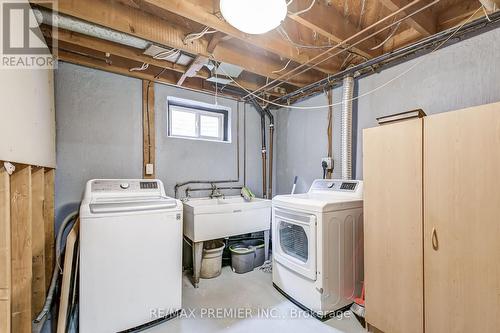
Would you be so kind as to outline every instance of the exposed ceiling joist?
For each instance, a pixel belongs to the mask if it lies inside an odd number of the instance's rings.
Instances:
[[[204,39],[195,40],[187,44],[182,43],[188,32],[158,17],[144,11],[109,0],[58,0],[58,11],[63,14],[68,15],[96,24],[145,39],[166,46],[179,49],[191,54],[211,57],[207,50],[208,42]],[[241,66],[248,71],[265,77],[276,78],[278,75],[271,73],[283,67],[281,62],[268,57],[264,58],[238,52],[231,47],[226,45],[222,41],[213,52],[214,57],[220,61]],[[297,86],[302,86],[316,81],[322,77],[313,72],[308,72],[288,83]],[[36,0],[30,1],[41,6],[47,6],[47,2]]]
[[[395,49],[408,44],[416,40],[421,36],[419,32],[418,32],[412,28],[407,28],[409,29],[404,30],[390,38],[383,46],[384,53],[389,52]]]
[[[65,43],[61,43],[61,48],[58,49],[58,60],[109,72],[122,75],[140,79],[144,79],[160,83],[171,85],[177,85],[179,74],[171,71],[166,71],[159,75],[161,68],[153,67],[146,71],[129,71],[130,67],[139,65],[139,63],[111,55],[107,64],[105,60],[104,56],[100,57],[94,54],[87,54],[87,52],[82,52],[82,47],[75,50],[67,50]],[[182,87],[196,90],[205,91],[213,93],[213,85],[206,83],[205,78],[198,76],[186,78]],[[273,93],[271,95],[275,97],[280,95]],[[256,89],[255,82],[251,88]],[[238,82],[244,86],[244,82]]]
[[[177,83],[177,85],[181,86],[188,77],[192,77],[196,76],[203,66],[207,63],[208,59],[208,58],[201,56],[197,56],[192,62],[187,69],[180,78]]]
[[[295,15],[289,14],[288,17],[292,20],[329,39],[334,43],[339,43],[358,32],[360,29],[346,19],[343,15],[333,8],[326,8],[321,5],[316,3],[310,10],[300,15]],[[361,43],[358,47],[353,47],[353,51],[365,57],[369,58],[377,56],[381,54],[380,50],[370,51],[370,49],[378,44],[378,40],[374,38]],[[298,11],[301,8],[306,8],[310,5],[310,0],[296,0],[290,5],[290,10],[294,12]]]
[[[167,1],[159,0],[141,0],[141,2],[153,7],[171,12],[238,39],[254,46],[275,54],[283,58],[290,59],[299,63],[304,63],[315,55],[309,51],[301,50],[298,53],[294,46],[282,38],[274,32],[270,32],[262,35],[251,35],[240,31],[229,24],[210,11],[191,0],[171,0]],[[331,59],[333,60],[315,68],[323,72],[330,74],[336,72],[339,68],[339,60]]]
[[[412,16],[405,20],[406,23],[417,31],[423,36],[427,36],[435,34],[437,31],[437,18],[434,12],[431,7]],[[379,0],[382,4],[390,10],[395,11],[407,5],[412,1],[409,0]],[[432,2],[432,0],[424,0],[421,4],[428,4]],[[411,11],[406,13],[407,14],[411,14]]]
[[[175,65],[167,61],[155,59],[146,55],[140,54],[133,48],[88,36],[59,29],[57,35],[59,43],[63,43],[65,47],[82,48],[98,51],[102,54],[108,53],[115,56],[126,59],[134,63],[129,67],[135,67],[137,62],[142,62],[158,68],[158,72],[163,68],[167,68],[168,72],[174,72],[182,76],[190,69],[180,65]],[[258,83],[239,78],[235,80],[246,89],[253,90],[259,87]],[[209,77],[206,73],[202,73],[197,70],[191,75],[193,68],[187,76],[183,78],[182,83],[189,77],[195,77],[205,80]],[[45,36],[50,36],[51,29],[46,29],[46,27],[42,27],[42,31]],[[175,84],[180,85],[179,78],[175,78]],[[133,76],[130,72],[128,76]],[[235,86],[234,84],[229,84]]]
[[[57,34],[57,39],[66,43],[74,45],[77,45],[105,53],[113,54],[125,58],[137,61],[141,61],[148,64],[169,69],[180,73],[184,73],[188,69],[184,66],[163,60],[155,59],[149,56],[145,55],[137,49],[119,44],[96,38],[64,30],[58,29]],[[52,28],[42,26],[41,28],[44,36],[51,37]]]
[[[476,10],[482,5],[476,0],[465,0],[456,4],[451,8],[445,11],[439,15],[438,20],[438,29],[441,30],[447,29],[461,24],[472,15],[476,12],[474,19],[484,16],[484,12],[481,10]]]
[[[212,37],[209,42],[207,48],[207,52],[211,54],[212,54],[219,43],[232,38],[232,37],[220,32],[216,32]]]

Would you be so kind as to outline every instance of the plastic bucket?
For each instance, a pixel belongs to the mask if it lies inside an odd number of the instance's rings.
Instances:
[[[254,269],[255,247],[249,247],[242,243],[238,243],[230,246],[229,249],[231,253],[231,262],[232,270],[237,273],[241,274],[246,273]]]
[[[200,277],[206,279],[215,278],[221,274],[222,262],[222,255],[225,244],[219,240],[204,242],[201,266]]]
[[[255,248],[254,267],[254,268],[259,267],[263,265],[265,260],[265,247],[264,242],[265,241],[261,240],[256,239],[258,240],[246,240],[242,242],[242,243],[248,247],[253,247]]]

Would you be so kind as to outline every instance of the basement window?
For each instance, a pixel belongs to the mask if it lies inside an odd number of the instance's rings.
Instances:
[[[171,137],[211,141],[230,142],[230,109],[226,107],[171,97],[167,98],[168,122],[168,136]]]

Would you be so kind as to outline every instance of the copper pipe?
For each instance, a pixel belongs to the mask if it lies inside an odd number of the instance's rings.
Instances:
[[[346,39],[329,49],[321,53],[307,61],[303,63],[286,73],[280,76],[263,86],[253,92],[254,94],[258,92],[272,84],[278,81],[282,80],[289,75],[299,69],[304,67],[310,63],[327,54],[339,47],[346,44],[355,38],[370,30],[379,24],[395,16],[411,7],[416,4],[423,0],[414,0],[405,6],[392,13],[369,26],[363,29],[352,36]],[[247,95],[245,98],[249,97]],[[411,16],[407,16],[406,18]],[[288,80],[288,78],[284,80]]]

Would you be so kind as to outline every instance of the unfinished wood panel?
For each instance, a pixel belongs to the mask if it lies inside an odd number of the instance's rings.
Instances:
[[[31,294],[32,272],[32,255],[31,222],[32,218],[31,195],[32,190],[31,185],[31,166],[24,166],[18,165],[16,171],[11,176],[10,190],[11,194],[10,204],[11,214],[11,270],[12,291],[11,295],[12,327],[12,332],[20,333],[31,332]]]
[[[32,171],[32,176],[31,180],[32,186],[32,276],[32,320],[42,310],[46,294],[45,273],[45,246],[44,217],[44,173],[45,173],[43,168],[34,168]]]
[[[424,142],[424,222],[425,294],[425,333],[453,332],[457,333],[480,332],[498,332],[500,325],[500,179],[500,103],[496,103],[428,117],[425,121]]]
[[[44,242],[45,250],[45,290],[48,291],[53,271],[55,252],[55,241],[54,226],[55,222],[54,215],[54,205],[55,195],[54,191],[55,173],[55,169],[45,169],[44,182],[44,228],[45,238]]]
[[[57,333],[65,333],[67,325],[68,319],[71,293],[71,284],[74,272],[73,269],[74,269],[75,249],[77,245],[79,230],[79,220],[77,220],[68,235],[66,240],[66,244],[64,258],[63,274],[61,286],[61,291],[59,309],[57,327]]]
[[[364,203],[364,241],[366,308],[366,322],[385,332],[423,333],[423,278],[422,219],[422,119],[415,119],[364,130],[363,135]]]
[[[11,307],[10,303],[11,285],[11,266],[10,223],[10,181],[9,176],[3,167],[0,167],[0,332],[11,332]]]
[[[155,178],[156,169],[155,158],[155,152],[156,148],[155,143],[155,126],[154,103],[154,82],[143,80],[143,153],[143,178]],[[153,164],[153,174],[146,174],[146,164]]]

